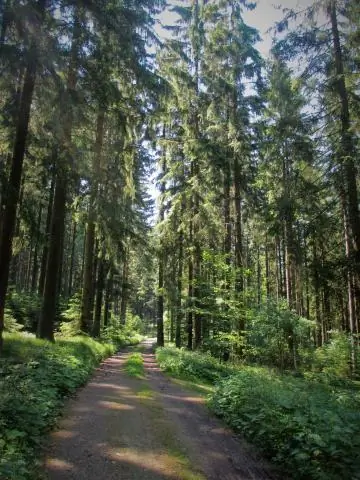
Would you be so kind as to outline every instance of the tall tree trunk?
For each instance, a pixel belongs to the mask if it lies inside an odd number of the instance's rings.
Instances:
[[[182,287],[183,265],[183,233],[181,230],[179,238],[178,263],[177,282],[177,304],[176,315],[175,338],[175,344],[177,348],[181,348],[181,330],[182,316],[183,318],[182,311]]]
[[[104,133],[105,113],[103,109],[100,109],[97,116],[96,137],[92,168],[92,180],[88,216],[86,239],[84,267],[83,289],[80,326],[81,330],[88,333],[91,328],[93,317],[93,271],[94,257],[95,235],[96,209],[100,171]]]
[[[17,286],[22,282],[18,282],[19,275],[21,252],[16,255],[12,255],[9,270],[9,282],[13,285]],[[24,190],[24,178],[22,178],[17,210],[20,212],[22,211],[23,200]],[[13,238],[19,237],[20,233],[20,215],[17,215],[13,236]],[[21,281],[24,279],[21,275]]]
[[[81,307],[80,328],[82,332],[89,333],[91,328],[93,313],[93,277],[95,236],[95,224],[93,221],[89,221],[87,226],[86,237],[84,261],[83,281],[82,300]],[[88,215],[90,216],[90,205]]]
[[[6,33],[8,29],[10,22],[11,18],[10,11],[10,0],[4,0],[6,1],[0,3],[1,7],[0,13],[1,15],[0,39],[0,54],[2,53],[1,50],[2,49],[4,44],[5,44]]]
[[[67,290],[67,294],[68,298],[71,298],[73,291],[74,266],[75,258],[75,248],[76,244],[77,228],[77,223],[74,219],[73,224],[73,226],[71,244],[70,262],[69,269],[68,285]]]
[[[194,303],[193,294],[194,270],[193,261],[193,254],[190,250],[188,261],[188,300],[187,323],[187,348],[192,351],[193,345],[193,307]],[[192,245],[193,239],[193,228],[192,221],[190,221],[190,227],[189,225],[190,230],[189,235],[189,244]]]
[[[92,335],[96,338],[100,337],[101,321],[101,316],[102,302],[103,294],[105,279],[105,261],[103,255],[99,260],[98,275],[97,280],[96,297],[95,310],[93,326]]]
[[[38,337],[53,341],[54,338],[53,333],[58,297],[59,274],[65,228],[65,224],[69,165],[72,164],[71,152],[73,119],[73,106],[71,100],[76,88],[77,77],[78,55],[81,28],[79,16],[80,11],[80,7],[77,7],[74,16],[74,27],[67,81],[67,86],[62,104],[60,105],[61,119],[63,130],[62,138],[60,139],[59,146],[63,150],[59,153],[56,169],[56,182],[51,224],[48,255],[47,262],[45,279],[43,303],[38,328]]]
[[[2,354],[4,321],[4,314],[5,302],[8,284],[9,270],[12,253],[12,242],[16,219],[16,213],[20,190],[24,156],[29,126],[31,106],[35,84],[38,55],[36,40],[33,39],[30,49],[28,62],[26,70],[20,103],[19,112],[16,129],[14,147],[6,201],[0,243],[0,355]],[[33,25],[37,29],[41,29],[45,12],[46,0],[39,0],[37,5],[38,15],[37,21],[38,25]]]
[[[348,94],[346,87],[344,70],[336,7],[337,3],[336,0],[331,0],[328,6],[328,14],[330,18],[332,30],[332,35],[336,73],[336,87],[341,106],[340,116],[341,126],[341,155],[342,177],[340,188],[340,194],[342,198],[344,217],[344,233],[346,254],[348,262],[348,293],[350,330],[353,334],[357,322],[356,315],[355,305],[360,303],[360,298],[356,300],[355,296],[360,290],[360,225],[359,204],[357,188],[357,171],[354,161],[355,155],[354,140],[350,128],[351,127]],[[355,354],[352,352],[352,365],[355,369]],[[344,181],[344,187],[341,185]]]
[[[235,244],[235,266],[236,270],[235,287],[235,294],[239,300],[244,289],[243,268],[244,270],[243,253],[243,240],[242,217],[242,206],[241,183],[241,169],[239,161],[236,155],[234,161],[234,188],[235,196],[234,200],[235,208],[235,231],[236,235]],[[244,315],[240,315],[239,320],[239,331],[242,332],[246,329]]]
[[[193,290],[195,310],[194,317],[194,345],[195,349],[199,348],[201,344],[202,340],[202,316],[200,312],[202,307],[201,296],[201,249],[199,243],[197,239],[195,251],[194,266],[194,272],[197,273],[193,276],[196,280]]]
[[[104,307],[104,327],[106,327],[109,325],[111,316],[111,304],[113,292],[113,267],[110,267],[109,277],[108,278],[106,284],[105,304]]]
[[[36,233],[37,237],[35,241],[33,260],[33,264],[31,276],[31,291],[35,293],[37,283],[38,271],[39,266],[38,263],[38,257],[39,241],[38,236],[40,232],[41,227],[42,213],[43,206],[40,204],[39,208],[39,212],[38,216]]]
[[[53,207],[50,230],[49,244],[47,260],[42,309],[38,326],[38,337],[52,341],[54,340],[53,329],[55,319],[58,294],[58,284],[61,255],[61,248],[63,244],[64,228],[66,208],[66,202],[67,182],[66,175],[58,169],[57,174]]]
[[[53,169],[50,188],[49,191],[49,198],[47,212],[45,228],[45,241],[42,254],[40,274],[38,288],[38,294],[42,297],[44,290],[48,252],[52,213],[55,189],[55,185],[56,175],[55,169]],[[56,163],[56,158],[57,152],[54,148],[52,155],[52,161],[53,167]]]
[[[120,321],[121,325],[125,325],[126,321],[126,316],[128,299],[129,291],[128,279],[129,259],[129,246],[124,253],[123,269],[122,276],[121,298],[120,313]]]
[[[266,294],[268,300],[270,297],[270,266],[269,249],[268,240],[266,237],[265,248],[265,266],[266,286]]]
[[[157,346],[164,346],[164,325],[163,321],[164,311],[164,254],[162,241],[160,238],[160,243],[158,257],[158,279],[157,302]],[[160,198],[159,221],[161,224],[164,220],[165,211],[164,198],[166,188],[164,176],[165,177],[167,168],[166,161],[166,154],[165,147],[163,147],[162,157],[161,172],[162,178],[160,188]],[[163,128],[162,136],[165,141],[166,128],[164,123]]]

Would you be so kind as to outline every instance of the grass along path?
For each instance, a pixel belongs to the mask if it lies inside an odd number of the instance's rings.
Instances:
[[[149,343],[145,343],[143,353],[128,351],[115,355],[103,363],[90,383],[80,391],[78,397],[70,402],[58,430],[52,434],[51,441],[44,467],[48,479],[55,480],[69,479],[90,480],[134,479],[141,480],[167,479],[171,480],[236,479],[241,480],[270,478],[259,460],[252,457],[247,447],[234,438],[231,432],[223,427],[220,422],[210,415],[200,395],[173,383],[160,372]]]

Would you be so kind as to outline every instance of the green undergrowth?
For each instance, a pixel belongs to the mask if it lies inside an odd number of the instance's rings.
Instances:
[[[176,377],[213,384],[214,391],[208,396],[210,408],[236,431],[261,448],[266,456],[283,469],[285,478],[327,480],[333,480],[343,478],[355,480],[360,478],[360,390],[357,384],[346,380],[313,373],[297,377],[261,367],[247,366],[236,367],[226,364],[222,364],[205,354],[183,351],[168,347],[157,350],[157,358],[161,368],[167,373]]]
[[[124,366],[126,373],[130,376],[138,378],[144,378],[144,361],[142,356],[141,353],[136,352],[129,355],[124,364]]]
[[[74,392],[76,388],[84,384],[96,365],[104,358],[114,353],[116,349],[114,345],[102,343],[86,337],[77,337],[69,339],[58,339],[55,344],[18,334],[6,334],[4,344],[4,354],[0,361],[0,479],[22,480],[35,478],[35,473],[38,466],[36,461],[44,435],[54,424],[63,404],[64,398]]]
[[[236,371],[235,367],[226,363],[221,363],[215,358],[208,354],[192,352],[182,349],[178,349],[171,347],[163,347],[156,350],[156,358],[160,368],[169,374],[178,378],[195,382],[200,380],[205,383],[212,384],[219,380],[228,376]]]

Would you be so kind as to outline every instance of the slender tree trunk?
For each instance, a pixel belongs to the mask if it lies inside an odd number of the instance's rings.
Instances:
[[[202,340],[202,322],[203,322],[201,313],[200,313],[202,305],[201,300],[201,249],[198,240],[196,243],[194,265],[194,270],[197,274],[193,276],[196,280],[195,286],[193,290],[195,310],[194,317],[194,345],[195,349],[199,348],[201,344]]]
[[[259,306],[261,304],[262,296],[262,291],[261,272],[260,253],[260,248],[261,247],[257,246],[257,302]]]
[[[266,291],[267,299],[271,298],[270,297],[270,266],[269,251],[269,247],[268,242],[266,237],[265,250],[265,265],[266,285]]]
[[[164,346],[164,325],[163,321],[164,311],[164,252],[161,238],[160,241],[158,256],[158,279],[157,302],[157,346]],[[162,177],[160,187],[160,198],[159,219],[159,223],[163,223],[165,212],[164,197],[166,189],[165,179],[164,178],[167,172],[166,155],[165,147],[163,147],[161,162],[161,173]],[[164,123],[162,134],[163,140],[165,140],[166,134],[166,127]]]
[[[183,318],[182,311],[182,287],[183,265],[183,233],[181,230],[179,239],[178,262],[177,287],[177,308],[176,315],[175,338],[175,343],[177,348],[181,348],[181,330],[182,316]]]
[[[193,306],[194,302],[193,293],[194,271],[193,262],[193,255],[192,251],[189,252],[188,267],[188,300],[187,323],[187,348],[192,351],[193,345]],[[189,227],[190,231],[189,234],[189,244],[192,245],[193,243],[193,225],[191,219]]]
[[[89,333],[91,328],[93,308],[93,297],[92,293],[93,289],[93,277],[95,236],[95,224],[93,221],[89,221],[87,226],[86,237],[84,261],[83,287],[82,296],[80,326],[81,332]],[[90,217],[90,210],[88,214]]]
[[[69,276],[68,280],[67,295],[70,299],[73,293],[73,283],[74,273],[75,251],[76,242],[77,230],[77,223],[74,219],[73,224],[72,236],[71,245],[70,261],[69,270]]]
[[[98,276],[97,280],[96,297],[95,310],[92,335],[96,338],[100,337],[101,321],[101,314],[103,294],[105,279],[105,262],[103,257],[99,259]]]
[[[113,269],[111,266],[108,279],[106,283],[105,305],[104,306],[104,327],[106,327],[109,325],[111,316],[111,304],[113,292]]]
[[[126,321],[126,316],[128,299],[129,289],[128,280],[129,258],[129,251],[128,246],[124,255],[123,269],[122,278],[121,299],[120,312],[120,321],[121,325],[125,325]]]
[[[95,237],[96,208],[96,204],[98,193],[98,186],[100,171],[104,132],[105,112],[101,109],[98,113],[97,120],[95,149],[92,168],[92,183],[91,188],[86,237],[84,268],[83,287],[81,314],[80,327],[82,331],[89,332],[91,328],[93,316],[93,273]]]
[[[53,327],[55,319],[58,294],[58,284],[61,255],[61,249],[63,242],[66,207],[66,202],[67,180],[65,174],[58,169],[55,190],[49,240],[49,246],[43,296],[43,302],[40,319],[38,327],[38,337],[52,341],[54,340]]]
[[[49,199],[47,211],[45,230],[45,243],[43,249],[41,263],[41,267],[38,288],[38,294],[42,297],[44,290],[48,252],[52,213],[55,189],[55,182],[56,176],[55,169],[53,169],[50,188],[49,191]],[[54,148],[52,158],[52,164],[55,165],[56,163],[56,158],[57,152]]]
[[[58,297],[58,292],[60,265],[64,240],[66,210],[68,180],[68,169],[72,162],[70,150],[71,150],[73,121],[73,116],[71,98],[76,88],[77,76],[78,53],[81,27],[79,17],[79,11],[80,7],[77,7],[74,16],[74,31],[71,49],[66,91],[61,106],[61,118],[64,131],[62,137],[60,144],[62,151],[58,156],[58,160],[55,190],[50,233],[50,238],[46,271],[45,279],[43,303],[38,328],[38,337],[53,341],[54,338],[53,333]]]
[[[15,285],[17,288],[21,284],[23,280],[23,276],[20,277],[22,281],[18,281],[19,278],[18,273],[19,275],[20,266],[21,252],[16,255],[12,255],[9,271],[9,280],[10,284]],[[23,203],[24,187],[24,178],[22,178],[19,198],[18,203],[18,209],[17,207],[18,212],[21,212]],[[13,235],[13,238],[19,237],[20,233],[20,215],[17,215],[15,223],[15,227]]]
[[[235,155],[234,162],[234,187],[235,197],[234,201],[235,205],[235,229],[236,233],[235,250],[235,265],[236,269],[235,290],[237,296],[239,300],[244,289],[243,268],[244,270],[243,253],[243,242],[242,219],[242,206],[241,183],[241,168],[239,163],[239,159]],[[243,332],[246,326],[244,316],[240,314],[239,321],[239,331]]]
[[[37,222],[37,226],[36,233],[37,237],[35,241],[33,260],[32,272],[31,275],[31,291],[35,293],[37,283],[38,269],[39,265],[38,264],[38,255],[39,241],[38,236],[40,232],[41,227],[42,213],[42,205],[40,204],[38,217]]]
[[[2,233],[2,226],[4,218],[4,212],[6,208],[6,205],[9,185],[7,179],[5,180],[6,176],[8,176],[11,169],[13,158],[13,154],[9,152],[6,159],[6,165],[4,171],[4,178],[1,190],[0,217],[0,240]],[[22,91],[24,82],[24,68],[25,67],[21,66],[19,72],[17,80],[17,87],[14,100],[14,113],[13,117],[14,127],[14,141],[16,141],[16,126],[18,122],[18,116],[19,114],[22,95]],[[21,185],[20,200],[21,198],[23,189]],[[11,147],[13,151],[15,143]],[[21,184],[23,186],[23,179]],[[19,199],[19,205],[21,202]],[[0,48],[1,51],[1,45]]]
[[[337,12],[336,9],[337,4],[336,0],[331,0],[328,6],[328,13],[330,18],[332,30],[332,35],[336,73],[336,87],[341,106],[340,116],[341,126],[341,151],[342,179],[340,187],[340,195],[342,199],[344,220],[344,229],[345,247],[348,264],[347,280],[348,286],[349,325],[352,341],[352,368],[355,369],[355,351],[354,334],[357,322],[356,313],[356,303],[360,304],[360,299],[355,296],[360,293],[360,225],[359,202],[357,188],[357,171],[354,161],[355,155],[354,140],[350,128],[351,126],[348,93],[346,87],[342,51],[338,26]]]
[[[11,167],[7,191],[7,196],[3,220],[0,243],[0,355],[2,354],[4,319],[5,300],[7,291],[10,265],[12,253],[12,243],[16,219],[16,213],[20,190],[23,164],[30,119],[30,112],[35,84],[38,54],[37,47],[33,38],[29,54],[28,64],[26,70],[21,98],[20,102]],[[46,4],[46,0],[39,0],[38,5],[38,23],[37,28],[41,28]]]
[[[6,33],[8,29],[10,22],[11,18],[10,13],[10,0],[4,0],[6,1],[0,3],[1,7],[1,12],[0,10],[2,22],[1,20],[0,37],[0,54],[2,53],[1,51],[5,43]]]
[[[314,286],[315,308],[315,316],[317,327],[317,346],[322,346],[325,342],[325,331],[323,322],[321,317],[320,300],[320,288],[319,265],[319,259],[318,259],[316,239],[314,239],[313,248],[313,255],[314,277]]]

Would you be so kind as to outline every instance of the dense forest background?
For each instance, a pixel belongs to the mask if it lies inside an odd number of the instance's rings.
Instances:
[[[360,298],[360,224],[358,191],[359,125],[360,7],[356,0],[315,0],[311,6],[296,11],[284,8],[284,19],[272,28],[275,39],[270,59],[263,59],[256,47],[260,33],[243,21],[243,12],[256,6],[246,0],[196,0],[167,5],[177,18],[176,24],[167,27],[166,39],[160,38],[155,27],[166,2],[153,0],[72,1],[68,0],[3,0],[0,4],[0,173],[1,191],[0,246],[0,333],[21,328],[52,341],[55,334],[85,334],[106,338],[129,325],[149,331],[156,322],[159,346],[167,339],[189,349],[204,349],[221,358],[262,362],[288,370],[306,363],[319,346],[339,342],[345,351],[344,368],[355,372],[359,332]],[[159,194],[156,212],[148,180],[156,175]]]

